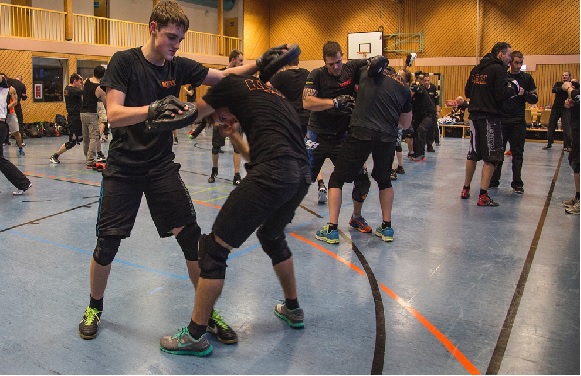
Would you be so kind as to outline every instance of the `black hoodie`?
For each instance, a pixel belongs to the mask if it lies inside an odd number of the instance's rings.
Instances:
[[[495,117],[500,118],[503,112],[502,109],[503,102],[510,98],[515,92],[508,83],[507,74],[507,69],[501,60],[489,53],[483,57],[478,65],[473,68],[467,81],[465,88],[465,97],[470,98],[469,105],[470,120],[481,118]]]

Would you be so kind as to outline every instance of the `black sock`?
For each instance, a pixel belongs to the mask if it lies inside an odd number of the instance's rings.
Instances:
[[[321,179],[316,182],[318,182],[318,186],[319,188],[324,187],[325,187],[324,181],[325,180]]]
[[[382,225],[382,229],[389,228],[391,228],[391,221],[383,221],[381,227]]]
[[[285,305],[287,309],[292,310],[299,308],[298,298],[296,299],[285,299]]]
[[[330,231],[339,229],[338,228],[338,224],[336,224],[328,223],[328,230]]]
[[[191,320],[189,325],[188,326],[188,330],[190,334],[190,336],[197,340],[200,339],[203,334],[206,333],[207,329],[207,325],[200,325],[196,324],[193,320]]]
[[[487,190],[481,189],[480,190],[480,195],[486,195],[487,194]]]
[[[212,167],[212,175],[218,175],[218,167]]]
[[[103,298],[102,298],[98,300],[94,299],[91,295],[90,297],[90,302],[89,307],[92,308],[96,308],[99,312],[103,311]]]
[[[578,201],[580,198],[580,192],[576,192],[576,195],[575,196]]]

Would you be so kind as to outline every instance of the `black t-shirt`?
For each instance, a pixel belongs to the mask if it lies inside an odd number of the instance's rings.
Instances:
[[[440,104],[440,99],[439,95],[437,91],[437,87],[433,84],[431,82],[428,89],[427,87],[427,92],[434,106],[439,106]]]
[[[304,88],[313,89],[317,91],[316,98],[334,98],[340,95],[354,95],[355,88],[356,76],[360,68],[367,65],[367,60],[361,59],[359,60],[350,60],[344,64],[340,76],[334,76],[330,74],[325,66],[312,70],[308,77]],[[310,116],[308,129],[316,133],[325,134],[338,134],[343,133],[347,130],[349,123],[349,115],[339,114],[332,110],[326,110],[324,111],[312,111]]]
[[[282,71],[276,74],[270,79],[270,83],[286,97],[291,103],[293,107],[297,112],[301,125],[304,134],[306,134],[308,122],[310,115],[310,111],[304,109],[303,106],[302,96],[306,81],[309,74],[309,71],[303,68],[293,68]]]
[[[83,89],[83,100],[81,112],[84,113],[97,113],[97,105],[98,99],[96,96],[95,92],[99,84],[91,82],[90,79],[87,79],[84,84]]]
[[[7,81],[10,86],[13,86],[17,94],[18,98],[18,102],[14,109],[18,108],[16,107],[21,107],[21,103],[20,105],[21,100],[26,100],[27,98],[26,88],[25,84],[20,81],[20,80],[8,78]]]
[[[79,88],[69,85],[67,85],[64,90],[64,95],[66,107],[68,115],[79,115],[82,107],[82,103],[83,89]]]
[[[574,89],[571,94],[573,101],[574,105],[571,109],[571,118],[572,130],[579,133],[580,127],[580,86],[579,82],[571,82]]]
[[[418,124],[421,120],[427,116],[435,116],[436,112],[436,108],[434,103],[427,89],[422,86],[413,94],[412,101],[413,120],[415,124]]]
[[[512,120],[524,120],[525,116],[526,95],[516,95],[503,102],[503,120],[507,121]],[[509,81],[516,80],[526,93],[536,89],[535,83],[533,78],[529,73],[521,72],[514,74],[508,72],[507,75]]]
[[[102,88],[110,88],[121,91],[126,95],[124,105],[128,107],[142,107],[170,95],[179,96],[179,92],[182,85],[190,84],[196,87],[202,84],[208,73],[208,68],[191,59],[176,56],[170,61],[166,61],[163,66],[156,66],[145,59],[139,46],[128,50],[117,52],[113,55],[101,83]],[[171,130],[159,133],[145,133],[145,124],[143,122],[129,126],[112,128],[113,139],[110,143],[107,164],[107,168],[103,173],[109,176],[116,175],[142,175],[155,166],[173,161],[175,156],[172,150],[173,141]]]
[[[552,93],[556,94],[555,95],[555,98],[553,103],[552,108],[564,108],[564,103],[567,98],[568,98],[568,94],[567,91],[562,91],[562,86],[563,82],[556,82],[552,89]]]
[[[358,88],[357,99],[351,118],[350,126],[357,138],[365,139],[369,139],[359,128],[380,132],[382,135],[382,141],[395,141],[398,137],[398,125],[400,114],[412,111],[410,89],[404,84],[402,78],[396,74],[384,72],[384,74],[374,79],[367,76],[367,68],[361,69],[361,77]]]
[[[254,76],[245,76],[229,75],[223,79],[216,85],[210,88],[203,98],[205,102],[215,109],[228,107],[230,111],[238,120],[247,138],[250,150],[250,158],[251,162],[248,166],[282,157],[286,158],[290,157],[303,160],[308,165],[308,159],[304,141],[304,136],[301,131],[297,114],[288,100],[278,90],[268,87]]]

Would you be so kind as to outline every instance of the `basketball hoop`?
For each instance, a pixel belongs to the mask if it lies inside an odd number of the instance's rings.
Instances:
[[[367,54],[370,52],[362,51],[358,51],[357,54],[362,59],[367,59]]]

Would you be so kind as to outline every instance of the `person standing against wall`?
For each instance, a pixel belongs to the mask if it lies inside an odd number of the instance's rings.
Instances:
[[[546,150],[551,149],[554,142],[554,137],[557,126],[558,120],[561,119],[561,125],[563,132],[563,138],[564,142],[563,145],[564,151],[570,151],[571,149],[572,138],[571,129],[571,110],[565,107],[565,101],[568,97],[568,93],[562,89],[562,85],[567,82],[571,82],[572,77],[570,71],[564,71],[562,75],[562,81],[556,82],[552,89],[552,93],[556,95],[552,106],[549,120],[547,136],[548,138],[548,142],[546,146],[541,149]]]

